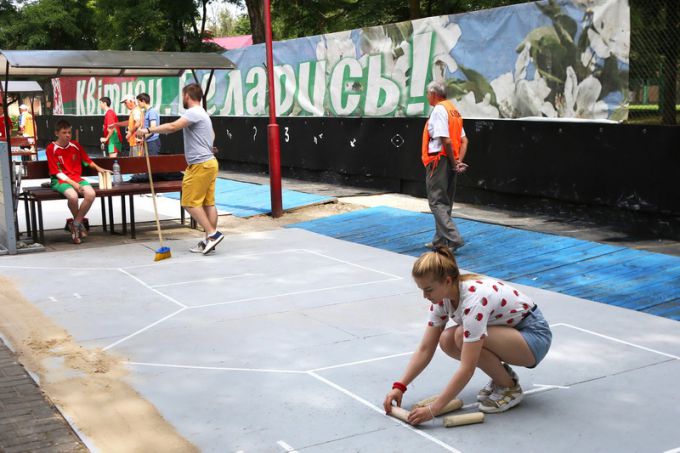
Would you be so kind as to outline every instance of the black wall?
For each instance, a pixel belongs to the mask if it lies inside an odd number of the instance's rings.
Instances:
[[[680,127],[530,121],[478,120],[467,119],[464,126],[471,145],[466,161],[471,167],[459,180],[459,198],[470,198],[483,193],[498,193],[551,198],[564,201],[607,206],[655,213],[680,214]],[[280,118],[281,162],[285,173],[315,172],[358,178],[388,190],[424,196],[424,170],[419,158],[424,119],[398,118]],[[215,117],[216,146],[220,149],[219,157],[223,165],[247,164],[254,168],[266,169],[268,164],[267,137],[268,118],[238,117]],[[79,131],[80,141],[89,148],[97,149],[103,117],[68,117]],[[182,137],[180,133],[162,137],[164,152],[182,152]],[[54,118],[42,117],[38,119],[41,139],[46,140],[45,131],[51,131]],[[164,123],[175,119],[170,117],[162,117]]]

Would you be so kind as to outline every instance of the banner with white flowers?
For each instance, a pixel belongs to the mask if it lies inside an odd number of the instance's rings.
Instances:
[[[430,110],[425,94],[427,84],[433,80],[443,81],[448,89],[448,98],[453,99],[465,117],[488,118],[521,118],[532,117],[625,120],[628,114],[628,81],[630,38],[630,10],[628,0],[546,0],[463,14],[442,16],[279,42],[274,43],[276,113],[280,116],[361,116],[369,117],[426,116]],[[216,74],[208,94],[209,113],[222,116],[260,116],[268,114],[268,94],[264,44],[224,53],[238,66],[236,70]],[[182,113],[178,95],[181,86],[193,78],[188,74],[178,80],[176,91],[171,84],[158,85],[155,102],[163,114]],[[87,90],[87,81],[81,81],[82,93],[76,93],[76,114],[91,114],[79,98],[93,96],[96,89]],[[208,74],[200,71],[198,75],[205,85]],[[123,86],[113,92],[122,93],[127,89]]]

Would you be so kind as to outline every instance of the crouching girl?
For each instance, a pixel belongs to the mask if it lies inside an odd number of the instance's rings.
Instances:
[[[518,377],[509,365],[533,368],[544,358],[550,347],[552,336],[549,325],[532,299],[511,286],[496,279],[472,274],[461,275],[454,257],[447,248],[441,247],[422,255],[413,266],[412,275],[423,296],[431,302],[428,324],[418,349],[414,353],[400,380],[394,383],[384,402],[385,412],[390,413],[393,401],[400,407],[405,389],[425,368],[431,360],[438,344],[445,353],[459,361],[460,365],[435,401],[428,406],[411,411],[408,421],[415,426],[429,420],[462,391],[478,367],[491,378],[487,385],[478,392],[479,410],[488,413],[503,412],[519,404],[524,396]],[[454,326],[446,327],[449,318],[453,318]]]

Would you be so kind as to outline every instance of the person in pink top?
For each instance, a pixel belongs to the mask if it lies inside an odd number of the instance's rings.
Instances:
[[[524,395],[517,375],[509,365],[533,368],[546,356],[553,338],[549,325],[532,299],[510,285],[497,279],[473,274],[461,275],[454,257],[447,247],[438,247],[433,251],[425,253],[413,264],[412,275],[423,296],[430,301],[429,318],[424,335],[399,381],[394,382],[392,389],[385,397],[384,406],[386,413],[390,413],[394,401],[399,407],[407,387],[429,364],[438,346],[449,356],[459,361],[460,365],[435,401],[428,406],[411,411],[408,419],[409,423],[416,425],[429,420],[462,391],[478,368],[491,378],[488,384],[478,392],[479,410],[486,413],[503,412],[519,404]],[[453,326],[447,327],[448,320],[453,320]]]

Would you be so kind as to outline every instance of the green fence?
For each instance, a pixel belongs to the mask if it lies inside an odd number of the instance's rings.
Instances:
[[[630,91],[630,110],[628,122],[635,123],[677,125],[680,120],[680,52],[680,0],[630,0],[631,12],[631,38],[629,87]]]

